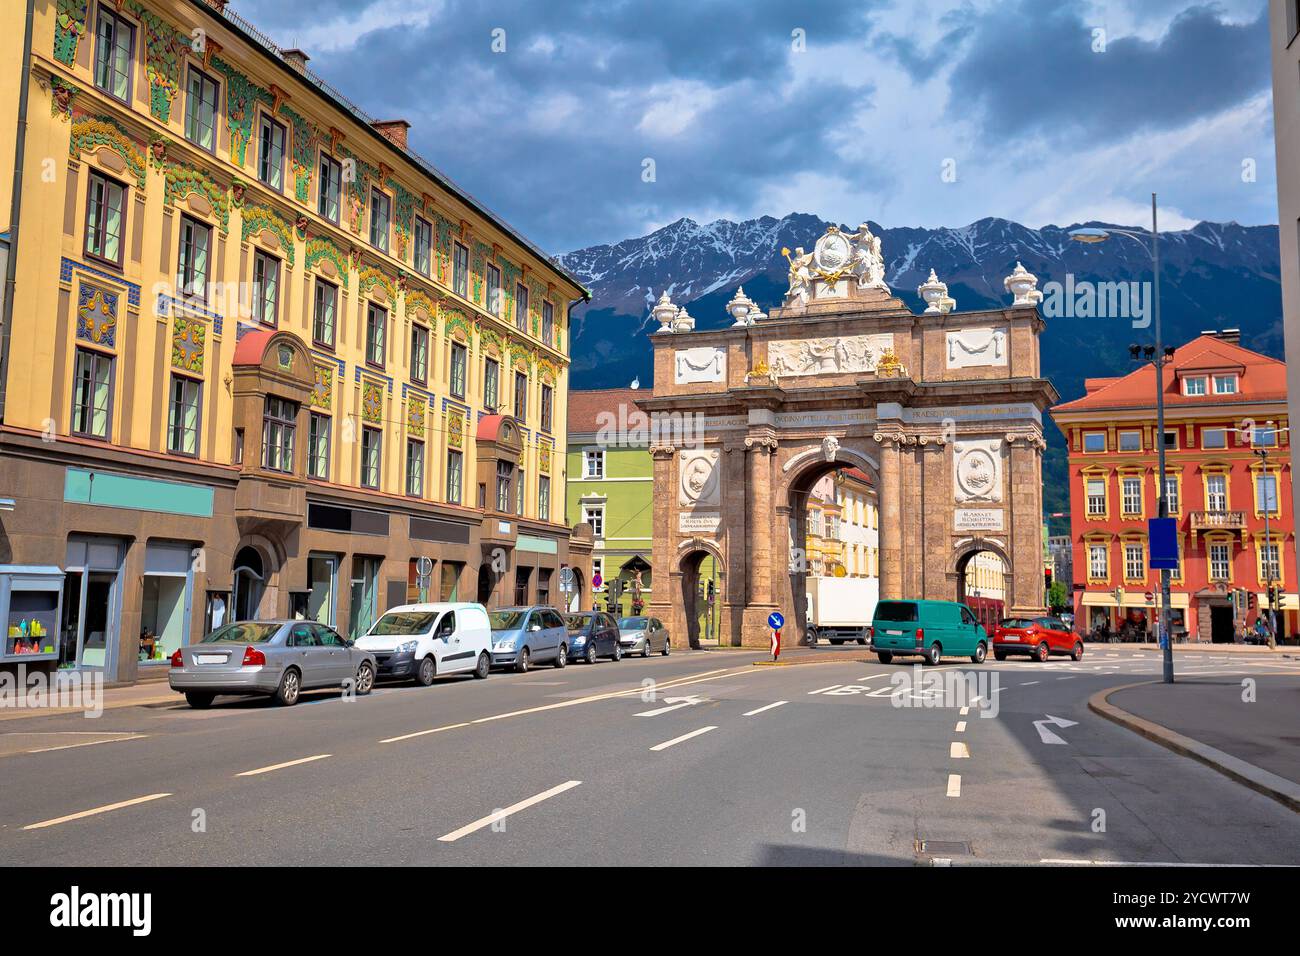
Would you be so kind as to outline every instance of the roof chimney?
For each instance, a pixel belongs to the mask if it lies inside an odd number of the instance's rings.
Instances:
[[[407,149],[408,133],[411,124],[403,119],[372,121],[372,126],[386,138],[404,150]]]
[[[206,0],[207,4],[219,13],[224,14],[226,6],[228,5],[229,0]]]
[[[287,63],[300,72],[305,72],[307,64],[310,58],[302,49],[295,48],[281,50],[282,56]]]
[[[1240,328],[1232,328],[1230,329],[1224,329],[1216,333],[1218,338],[1233,345],[1240,345]]]

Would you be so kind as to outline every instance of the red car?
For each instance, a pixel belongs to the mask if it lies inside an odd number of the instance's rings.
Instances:
[[[1051,655],[1068,655],[1075,661],[1081,660],[1084,650],[1082,641],[1059,619],[1051,617],[1032,618],[1005,618],[994,628],[993,641],[993,651],[996,660],[1001,661],[1011,654],[1024,654],[1039,662],[1046,662]]]

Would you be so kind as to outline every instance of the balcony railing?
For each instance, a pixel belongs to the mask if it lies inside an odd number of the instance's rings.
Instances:
[[[1191,527],[1193,531],[1212,530],[1229,530],[1238,531],[1246,529],[1246,511],[1236,510],[1234,511],[1192,511],[1189,516]]]

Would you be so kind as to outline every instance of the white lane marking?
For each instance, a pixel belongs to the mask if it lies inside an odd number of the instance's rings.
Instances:
[[[664,697],[663,699],[667,706],[648,711],[641,712],[633,715],[639,717],[653,717],[704,702],[709,699],[692,695],[685,697]]]
[[[968,746],[963,742],[952,742],[950,745],[950,759],[960,759],[969,758],[970,754]]]
[[[1091,866],[1155,867],[1180,867],[1213,868],[1248,866],[1261,866],[1261,864],[1239,863],[1198,863],[1176,862],[1143,862],[1100,860],[1056,858],[1042,858],[1038,863],[1050,865]],[[1262,866],[1269,867],[1276,866],[1275,864],[1263,864]]]
[[[781,700],[783,701],[777,701],[750,711],[744,713],[743,716],[753,716],[786,704],[788,701]]]
[[[822,694],[828,691],[833,690],[841,686],[840,684],[830,685],[830,686],[807,692],[810,695]]]
[[[662,751],[671,747],[677,744],[717,729],[717,726],[707,726],[672,739],[651,747],[650,750],[654,752]]]
[[[470,725],[466,722],[463,722],[431,729],[383,739],[378,742],[383,743],[391,743],[437,733],[448,730],[468,726]]]
[[[869,680],[876,678],[887,676],[886,674],[880,673],[866,675],[857,679],[860,683],[861,682]]]
[[[960,708],[959,713],[960,716],[968,716],[970,708],[968,706],[964,706]]]
[[[961,793],[961,776],[957,774],[950,774],[948,778],[947,789],[947,797],[959,797]]]
[[[1062,676],[1057,678],[1057,680],[1065,680],[1074,679],[1079,675],[1071,675],[1069,676]]]
[[[454,842],[484,827],[569,790],[581,784],[579,780],[571,780],[500,810],[458,829],[439,837],[438,842]]]
[[[333,755],[329,754],[320,754],[281,763],[238,773],[236,777],[245,777],[257,775],[328,758]]]
[[[1022,682],[1019,686],[1030,686],[1035,685],[1041,683],[1038,681],[1029,681],[1027,682]]]
[[[1043,743],[1057,745],[1067,745],[1067,741],[1047,728],[1048,724],[1062,728],[1076,726],[1077,722],[1047,714],[1044,719],[1037,720],[1032,723],[1037,730]]]
[[[23,830],[32,830],[44,828],[123,808],[136,805],[171,796],[171,793],[156,793],[83,811],[25,826]]]
[[[34,749],[24,752],[28,754],[33,754],[57,751],[114,742],[119,742],[137,739],[142,739],[150,735],[144,734],[133,734],[128,736],[111,738],[102,740],[87,741]]]
[[[643,693],[643,688],[639,686],[626,690],[595,695],[478,718],[469,722],[476,724],[552,710],[570,707],[582,704]],[[750,673],[749,669],[725,668],[681,679],[673,679],[669,682],[661,682],[658,686],[659,691],[696,683],[721,679],[720,676],[706,676],[710,675],[722,675],[728,673]]]
[[[963,720],[964,721],[960,721],[956,724],[955,731],[959,733],[965,732],[967,726],[967,722]]]

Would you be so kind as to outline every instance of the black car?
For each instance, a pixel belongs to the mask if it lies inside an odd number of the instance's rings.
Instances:
[[[623,655],[617,618],[607,612],[572,612],[566,615],[569,638],[569,656],[579,658],[588,664],[594,664],[598,657],[608,657],[615,661],[621,660]]]

